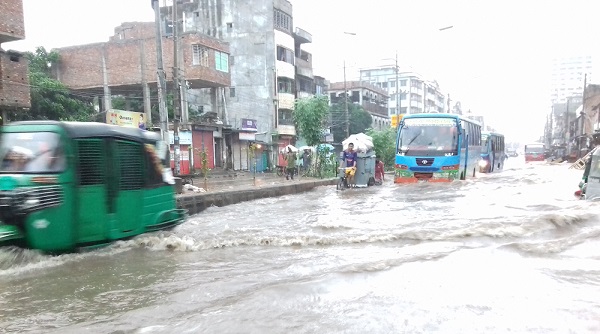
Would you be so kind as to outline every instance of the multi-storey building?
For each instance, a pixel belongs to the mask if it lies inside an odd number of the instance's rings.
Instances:
[[[10,50],[3,50],[2,43],[25,39],[23,7],[22,0],[0,0],[0,111],[2,111],[3,121],[6,121],[6,111],[16,111],[30,107],[30,95],[28,75],[28,62],[21,52]]]
[[[582,94],[585,79],[589,84],[592,79],[592,74],[594,67],[592,56],[574,56],[553,59],[552,64],[551,90],[550,94],[552,103],[565,103],[567,99],[572,96]]]
[[[391,123],[388,113],[388,101],[389,97],[386,91],[379,87],[366,82],[354,81],[341,82],[331,83],[328,92],[329,93],[330,103],[338,103],[344,101],[344,89],[350,102],[359,105],[372,116],[372,127],[379,130],[390,127]]]
[[[249,1],[241,0],[219,1],[202,1],[194,0],[180,5],[184,30],[200,32],[230,43],[232,53],[230,58],[231,84],[225,95],[227,114],[227,123],[231,125],[231,130],[237,137],[237,141],[233,144],[234,154],[238,156],[239,164],[234,165],[233,169],[248,169],[250,161],[248,157],[249,144],[253,142],[261,143],[270,148],[270,155],[266,149],[261,154],[273,164],[283,164],[279,151],[295,140],[296,133],[293,121],[294,102],[297,97],[307,97],[315,93],[314,78],[312,72],[312,55],[303,49],[301,45],[312,42],[312,36],[307,32],[294,26],[292,6],[288,0],[267,0]],[[203,91],[195,91],[196,101],[201,104],[205,99]],[[243,125],[249,122],[255,125],[250,129]]]
[[[377,67],[360,70],[360,81],[364,81],[377,86],[386,91],[389,97],[388,106],[388,115],[412,113],[441,113],[446,110],[445,99],[436,81],[426,81],[420,74],[413,72],[401,72],[396,73],[397,69],[395,66]]]
[[[151,120],[152,109],[158,109],[156,25],[152,22],[126,22],[115,28],[115,34],[106,42],[73,46],[56,49],[60,56],[58,63],[52,65],[56,78],[81,96],[97,96],[102,103],[98,111],[105,112],[112,109],[112,96],[116,95],[143,100],[141,110],[130,110],[145,113],[146,119]],[[230,50],[227,43],[200,33],[190,31],[181,33],[179,70],[190,88],[207,88],[211,103],[204,110],[204,118],[200,120],[187,120],[187,110],[182,110],[182,131],[180,137],[185,143],[181,143],[183,164],[188,167],[192,162],[194,167],[199,169],[201,162],[195,154],[189,155],[188,148],[192,147],[205,150],[208,156],[210,168],[234,163],[226,153],[230,150],[221,119],[226,118],[226,109],[223,102],[223,89],[230,86],[230,76],[228,62]],[[163,35],[162,40],[163,54],[163,65],[166,73],[167,89],[172,92],[174,68],[174,40]],[[151,121],[157,125],[160,121],[155,118]],[[194,100],[189,103],[194,108]],[[183,104],[185,109],[189,104]]]

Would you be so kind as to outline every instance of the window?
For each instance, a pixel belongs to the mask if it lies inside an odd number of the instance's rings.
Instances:
[[[215,68],[219,71],[225,72],[229,72],[229,55],[225,53],[219,51],[215,51]]]
[[[101,139],[78,139],[76,141],[79,158],[78,165],[79,185],[83,186],[103,184],[104,182],[106,173],[104,165],[105,159],[103,152],[104,146],[104,141]]]
[[[230,32],[231,32],[233,27],[233,23],[230,22],[226,24],[227,26],[227,31]]]
[[[291,34],[292,32],[292,17],[284,12],[279,10],[275,10],[274,13],[274,24],[275,28]]]
[[[208,48],[202,46],[198,44],[193,44],[192,47],[193,57],[192,61],[193,65],[197,66],[198,65],[208,67],[209,58],[208,55]]]
[[[151,188],[164,185],[163,177],[162,176],[163,164],[158,154],[156,147],[150,144],[144,144],[145,162],[146,177],[145,179],[146,187]]]
[[[407,82],[407,80],[400,80],[400,86],[406,86]]]
[[[236,93],[235,87],[230,87],[230,97],[235,97]]]
[[[390,88],[394,88],[396,83],[395,81],[390,81],[389,86]]]
[[[277,46],[277,60],[285,62],[294,65],[295,56],[292,50],[286,48],[281,46]]]
[[[287,78],[279,78],[278,81],[278,93],[288,93],[293,94],[294,90],[293,91],[294,80]]]
[[[293,115],[293,111],[288,109],[279,109],[278,114],[278,125],[294,125]]]
[[[133,190],[142,189],[144,182],[144,174],[142,154],[141,149],[142,149],[140,144],[132,142],[117,140],[116,143],[120,167],[119,182],[119,190]]]

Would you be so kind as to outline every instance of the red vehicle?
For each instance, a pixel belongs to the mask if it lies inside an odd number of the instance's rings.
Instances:
[[[526,162],[543,161],[545,161],[545,155],[544,157],[545,149],[544,144],[538,143],[535,143],[531,144],[525,145],[524,153]]]

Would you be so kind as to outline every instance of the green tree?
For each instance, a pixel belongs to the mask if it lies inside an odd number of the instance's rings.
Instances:
[[[63,84],[59,81],[52,78],[51,70],[51,66],[59,60],[59,53],[46,51],[44,47],[37,47],[34,53],[27,52],[26,57],[29,61],[29,81],[31,89],[31,108],[27,111],[15,112],[10,115],[10,120],[50,120],[73,121],[87,121],[91,120],[94,110],[92,103],[92,98],[88,97],[83,94],[76,94],[72,92]]]
[[[136,112],[144,112],[143,97],[138,95],[126,96],[119,95],[113,96],[111,102],[113,110],[114,109],[124,110]]]
[[[388,128],[380,131],[369,129],[366,133],[373,138],[373,144],[375,152],[378,158],[383,161],[385,165],[388,169],[393,167],[394,165],[396,150],[396,129],[392,128]]]
[[[359,105],[349,102],[348,107],[349,116],[350,134],[365,133],[367,129],[371,128],[372,122],[372,116]],[[334,138],[334,142],[340,143],[347,137],[346,124],[345,106],[343,102],[332,104],[330,109],[332,126],[331,129]]]
[[[328,98],[325,96],[317,96],[309,98],[295,100],[294,119],[296,127],[297,135],[303,137],[306,141],[308,146],[316,146],[322,142],[323,135],[323,131],[326,126],[329,115],[329,107]]]

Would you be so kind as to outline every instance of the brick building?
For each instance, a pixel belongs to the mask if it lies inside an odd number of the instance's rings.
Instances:
[[[28,60],[19,52],[11,50],[3,50],[2,43],[25,39],[23,8],[22,0],[0,0],[0,109],[4,117],[6,111],[11,110],[16,110],[30,107],[30,94],[28,76]]]
[[[130,99],[143,99],[143,111],[154,124],[158,124],[158,119],[152,119],[151,114],[152,106],[158,104],[156,41],[154,22],[126,22],[115,28],[115,33],[107,42],[73,46],[56,49],[60,56],[59,64],[53,64],[55,77],[69,88],[83,95],[97,97],[100,102],[99,111],[105,111],[112,108],[112,96],[118,95]],[[192,130],[191,141],[202,143],[202,148],[206,149],[211,167],[224,166],[223,158],[226,147],[222,129],[225,111],[223,89],[230,86],[229,59],[229,45],[217,39],[196,32],[183,32],[181,35],[179,59],[182,75],[189,89],[204,89],[210,92],[210,107],[204,108],[186,102],[182,111],[182,130]],[[173,39],[163,35],[162,43],[163,51],[163,65],[166,75],[168,92],[172,91],[174,46]],[[197,110],[203,115],[202,119],[187,121],[188,106]],[[191,157],[183,155],[183,165],[187,164],[187,159],[192,160],[194,168],[199,168],[200,160],[195,154]],[[185,99],[190,94],[184,94]]]

